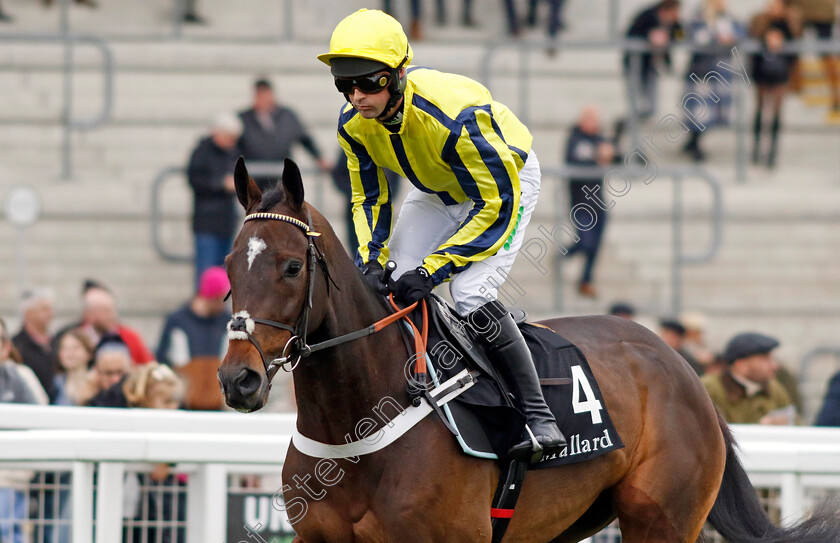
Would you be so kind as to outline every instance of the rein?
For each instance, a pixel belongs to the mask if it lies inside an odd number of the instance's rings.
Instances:
[[[308,255],[307,270],[309,274],[308,292],[301,314],[295,326],[267,319],[253,318],[245,310],[235,313],[227,326],[229,340],[249,340],[259,352],[267,375],[271,378],[270,372],[274,366],[291,373],[301,360],[315,352],[355,340],[375,333],[405,317],[418,306],[418,301],[362,329],[311,345],[307,344],[308,321],[314,293],[315,265],[319,264],[325,276],[328,289],[331,282],[338,288],[330,275],[325,257],[314,242],[321,234],[312,230],[311,213],[307,212],[307,223],[293,217],[276,213],[260,212],[247,215],[244,220],[275,220],[291,224],[303,230],[308,240]],[[285,345],[280,357],[269,360],[258,341],[253,335],[256,323],[289,331],[292,335]],[[419,350],[421,344],[417,343],[418,352],[425,352],[425,341],[417,334],[418,341],[422,341],[423,350]],[[395,310],[398,309],[393,300],[393,296],[389,295],[390,301]],[[426,307],[423,303],[424,318],[426,314]]]

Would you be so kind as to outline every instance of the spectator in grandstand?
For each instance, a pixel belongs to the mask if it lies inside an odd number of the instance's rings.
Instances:
[[[109,334],[102,337],[94,353],[94,367],[88,382],[88,390],[81,397],[86,400],[85,404],[94,407],[127,407],[128,403],[122,386],[132,366],[129,349],[123,340],[117,334]]]
[[[206,19],[197,13],[197,0],[182,0],[183,10],[181,18],[181,23],[192,24],[206,24]]]
[[[578,292],[585,297],[597,297],[597,291],[593,284],[594,267],[599,251],[607,219],[607,206],[602,202],[607,199],[598,193],[602,188],[603,174],[596,172],[589,175],[576,176],[569,179],[570,201],[573,217],[585,217],[575,222],[578,241],[568,249],[567,256],[571,256],[579,252],[585,256],[585,263],[578,285]],[[566,143],[565,154],[566,165],[574,167],[587,167],[604,166],[612,163],[616,154],[614,145],[602,133],[599,108],[591,105],[584,108]],[[577,208],[582,211],[576,213]]]
[[[327,173],[330,171],[330,165],[324,160],[318,147],[294,111],[277,103],[271,82],[263,77],[254,82],[254,97],[252,107],[239,113],[243,128],[238,144],[242,155],[249,161],[264,161],[281,162],[286,158],[292,158],[292,146],[298,142],[315,160],[320,170]],[[278,180],[279,176],[264,176],[254,175],[254,179],[263,189]]]
[[[128,347],[132,360],[136,364],[143,364],[153,360],[153,356],[140,335],[136,330],[121,323],[117,309],[115,296],[108,290],[100,285],[87,290],[83,297],[83,322],[80,328],[86,333],[91,340],[91,344],[98,345],[105,334],[117,334]]]
[[[18,363],[10,358],[13,347],[5,322],[0,318],[0,403],[47,404],[47,397],[37,379],[29,368]],[[4,543],[24,543],[24,522],[28,516],[26,494],[28,483],[32,476],[33,472],[20,470],[10,471],[0,471],[0,540]]]
[[[187,177],[194,194],[194,203],[192,221],[195,246],[195,288],[198,288],[201,275],[207,268],[223,265],[225,257],[230,251],[238,220],[238,214],[235,202],[235,191],[232,171],[238,154],[237,141],[243,132],[242,123],[238,116],[231,113],[221,113],[215,117],[212,123],[210,135],[201,139],[191,155],[187,169]]]
[[[566,0],[544,0],[549,6],[547,33],[549,41],[548,54],[553,56],[556,52],[556,46],[555,42],[558,32],[566,27],[562,12]],[[529,0],[528,5],[527,24],[532,27],[535,27],[537,23],[537,17],[538,5],[542,0]]]
[[[22,323],[21,330],[13,337],[12,342],[19,353],[24,364],[33,370],[43,388],[52,401],[56,396],[55,379],[57,364],[57,360],[52,344],[52,338],[49,331],[54,315],[54,300],[52,292],[47,289],[31,289],[24,292],[20,304],[20,312],[22,316]]]
[[[89,366],[93,357],[93,347],[88,336],[79,328],[67,330],[57,341],[59,367],[55,382],[58,393],[53,403],[57,405],[84,405],[83,397],[88,387]]]
[[[616,302],[610,307],[609,311],[609,315],[616,316],[629,320],[633,320],[635,316],[636,312],[634,307],[630,304],[626,302]]]
[[[206,270],[201,278],[199,289],[191,300],[167,316],[156,353],[158,361],[173,367],[186,383],[186,407],[190,409],[218,409],[222,407],[223,401],[216,374],[227,347],[227,324],[231,317],[224,300],[231,287],[223,267],[213,267]]]
[[[660,325],[659,336],[665,343],[676,351],[679,355],[683,357],[695,373],[699,376],[703,375],[704,371],[704,367],[698,362],[686,348],[685,344],[686,334],[686,328],[679,320],[670,318],[660,319]]]
[[[714,404],[729,423],[759,424],[792,424],[796,421],[795,408],[789,395],[782,385],[776,380],[777,363],[771,353],[780,344],[775,338],[757,333],[751,332],[736,335],[727,344],[723,357],[729,366],[720,374],[703,376],[702,381]]]
[[[679,22],[679,9],[680,5],[678,0],[661,0],[656,4],[645,9],[635,16],[626,34],[627,39],[644,39],[652,50],[641,52],[626,52],[623,59],[624,69],[631,109],[642,121],[650,118],[656,110],[658,75],[660,69],[671,70],[671,58],[668,50],[671,43],[682,36],[682,29]]]
[[[837,18],[837,0],[790,0],[790,4],[800,11],[803,28],[812,28],[816,33],[818,40],[827,42],[832,39],[832,30]],[[831,110],[834,115],[840,114],[840,77],[838,77],[838,57],[829,53],[822,54],[823,64],[829,85],[831,102]],[[802,89],[802,74],[800,61],[794,68],[792,73],[791,86],[797,91]]]
[[[786,44],[799,37],[801,30],[800,19],[797,11],[785,5],[784,0],[770,0],[767,9],[753,18],[750,27],[750,35],[761,43],[763,49],[752,56],[752,77],[756,83],[757,97],[753,128],[754,139],[752,157],[754,165],[762,162],[762,156],[766,156],[767,167],[774,168],[777,161],[778,136],[780,129],[782,101],[786,93],[792,67],[796,60],[796,55],[782,51]],[[770,116],[770,142],[766,155],[762,152],[763,128],[766,118]]]
[[[2,3],[0,3],[0,22],[3,22],[8,23],[13,22],[13,18],[5,12],[2,7]]]
[[[823,404],[817,416],[815,425],[820,426],[840,426],[840,372],[836,372],[830,380]]]
[[[687,27],[689,37],[694,47],[686,76],[686,95],[694,93],[706,99],[704,105],[695,100],[689,102],[689,110],[693,120],[685,122],[691,132],[683,150],[690,155],[693,160],[699,162],[705,160],[705,153],[700,147],[700,139],[708,129],[717,126],[728,126],[731,114],[733,73],[717,67],[719,61],[731,61],[731,49],[736,41],[745,38],[746,29],[728,12],[726,0],[704,0]]]

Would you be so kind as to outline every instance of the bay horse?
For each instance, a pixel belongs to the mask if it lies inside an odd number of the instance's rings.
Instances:
[[[624,447],[588,461],[527,473],[520,498],[505,536],[504,542],[573,542],[590,536],[618,517],[624,543],[695,542],[707,518],[729,542],[840,542],[840,530],[825,518],[814,518],[795,528],[784,530],[770,524],[736,455],[731,434],[690,366],[652,332],[633,322],[608,315],[549,319],[541,323],[575,343],[587,358]],[[277,366],[268,362],[281,354],[288,363],[290,347],[326,341],[364,328],[390,314],[382,299],[368,287],[325,218],[306,201],[298,166],[287,160],[280,185],[262,194],[240,158],[235,170],[236,193],[248,216],[225,263],[231,283],[233,311],[229,349],[217,373],[228,405],[240,411],[252,412],[264,406]],[[302,454],[291,444],[285,460],[283,498],[297,534],[295,543],[491,542],[490,508],[499,475],[497,463],[464,455],[441,420],[429,415],[390,446],[371,454],[340,460],[321,460]],[[398,326],[389,326],[374,334],[297,358],[293,373],[298,433],[320,442],[343,445],[385,397],[409,406],[404,366],[408,353]]]

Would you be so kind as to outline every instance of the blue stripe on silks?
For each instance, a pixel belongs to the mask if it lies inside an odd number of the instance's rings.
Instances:
[[[390,134],[390,141],[398,161],[406,177],[415,187],[425,193],[437,195],[446,206],[455,205],[458,203],[451,195],[446,192],[440,191],[435,191],[423,185],[415,173],[408,159],[403,142],[399,134]]]
[[[380,196],[379,185],[378,168],[363,145],[350,136],[342,125],[337,131],[349,145],[359,161],[360,169],[360,177],[366,198],[362,205],[371,235],[371,240],[368,244],[369,254],[368,260],[377,259],[390,232],[391,209],[382,210],[384,206],[380,206],[379,220],[373,225],[373,206]],[[383,214],[387,215],[388,223],[383,222]]]
[[[416,70],[421,69],[431,69],[425,66],[421,66],[417,65],[419,66],[412,66],[406,69],[406,74],[409,74]]]
[[[412,98],[412,104],[422,111],[430,115],[441,124],[452,132],[459,133],[461,129],[461,123],[460,123],[448,116],[437,106],[428,100],[418,94],[414,94]]]
[[[518,156],[522,159],[523,163],[527,161],[528,155],[526,152],[512,145],[508,145],[508,148],[515,152]]]
[[[487,142],[478,125],[475,116],[475,110],[480,109],[490,113],[489,105],[465,109],[459,116],[459,121],[463,122],[470,136],[471,141],[478,151],[484,163],[496,182],[502,203],[499,214],[491,225],[480,235],[467,244],[456,247],[450,247],[445,251],[462,256],[470,256],[485,251],[497,242],[504,234],[512,218],[513,210],[513,190],[511,181],[502,159],[493,147]],[[482,201],[479,193],[478,201]],[[462,169],[467,169],[461,164]],[[474,187],[474,182],[470,176]],[[472,213],[468,220],[472,218]]]
[[[358,112],[355,108],[351,107],[349,110],[345,111],[346,104],[344,104],[341,109],[338,122],[338,127],[340,131],[347,122],[353,118]]]
[[[458,267],[451,261],[440,268],[433,274],[431,276],[433,282],[436,286],[444,282],[448,278],[469,268],[474,263],[471,261],[462,266]]]

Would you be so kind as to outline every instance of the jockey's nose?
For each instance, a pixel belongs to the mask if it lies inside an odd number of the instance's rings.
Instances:
[[[249,368],[242,368],[237,374],[232,383],[234,390],[235,390],[244,397],[246,397],[257,392],[261,385],[261,377],[257,372]]]

